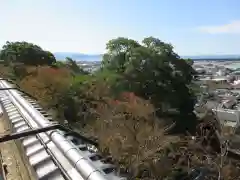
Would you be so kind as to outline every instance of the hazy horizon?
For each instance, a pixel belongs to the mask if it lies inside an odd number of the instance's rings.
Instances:
[[[101,61],[102,55],[104,54],[87,54],[72,52],[56,52],[58,53],[53,53],[57,60],[63,60],[67,57],[69,57],[77,61]],[[236,59],[240,58],[240,55],[198,55],[196,56],[180,56],[183,58],[198,59],[203,59],[201,60],[208,59],[220,59],[218,60],[225,59]]]

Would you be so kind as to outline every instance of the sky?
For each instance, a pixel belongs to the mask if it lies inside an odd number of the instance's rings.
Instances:
[[[126,37],[134,39],[140,42],[144,37],[153,36],[172,44],[179,55],[209,55],[232,54],[240,54],[240,0],[0,0],[0,48],[4,45],[6,41],[25,41],[34,43],[51,52],[75,52],[91,54],[96,54],[105,52],[106,43],[111,39],[119,37]]]

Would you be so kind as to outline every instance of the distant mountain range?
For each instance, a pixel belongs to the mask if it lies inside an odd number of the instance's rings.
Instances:
[[[92,54],[94,55],[88,54],[79,53],[63,52],[58,52],[54,53],[54,55],[57,60],[65,60],[66,57],[69,57],[77,61],[101,61],[102,59],[102,54]]]
[[[65,60],[66,57],[69,57],[77,61],[101,61],[103,55],[101,54],[86,54],[80,53],[62,52],[56,52],[54,54],[57,60]],[[182,56],[182,58],[189,58],[195,60],[233,60],[240,59],[240,55],[200,55],[196,56]]]
[[[73,52],[55,52],[57,53],[53,53],[56,59],[59,60],[65,60],[66,57],[69,57],[77,61],[101,61],[102,59],[103,54],[88,54]],[[187,58],[195,60],[230,60],[240,60],[240,55],[236,54],[236,55],[231,54],[227,55],[227,54],[225,55],[205,55],[187,56],[182,56],[180,57],[188,59]],[[1,53],[1,48],[0,51]]]
[[[228,59],[240,59],[240,55],[199,55],[197,56],[182,56],[182,58],[198,59],[202,59],[202,60],[206,59],[209,60],[213,59],[215,60],[219,59],[220,60],[225,59],[223,60]]]

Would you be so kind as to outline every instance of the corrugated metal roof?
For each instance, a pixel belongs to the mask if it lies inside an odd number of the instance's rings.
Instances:
[[[25,151],[25,154],[28,159],[30,166],[34,169],[37,179],[46,180],[55,180],[68,179],[75,180],[87,179],[91,180],[96,179],[101,180],[106,179],[113,180],[126,179],[117,176],[115,171],[116,167],[112,164],[108,162],[105,162],[103,157],[99,155],[95,148],[82,140],[82,139],[71,134],[67,134],[64,132],[57,130],[50,133],[40,133],[36,135],[27,137],[21,139],[22,145]],[[16,90],[9,90],[7,91],[0,91],[0,101],[9,118],[10,122],[12,123],[12,127],[15,132],[21,132],[38,126],[38,122],[33,120],[34,114],[32,111],[36,111],[34,115],[37,115],[37,111],[41,116],[38,120],[44,120],[42,124],[46,123],[51,125],[51,117],[45,112],[41,108],[36,101],[28,98],[30,97],[21,98],[27,105],[28,109],[24,109],[24,106],[11,95],[19,96],[23,96],[23,94]],[[0,87],[4,84],[2,84],[0,79]],[[29,110],[32,114],[32,117],[28,112]],[[33,106],[34,110],[30,109]]]

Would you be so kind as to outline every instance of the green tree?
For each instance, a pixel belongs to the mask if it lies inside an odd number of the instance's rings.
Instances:
[[[78,65],[76,61],[69,57],[66,57],[66,66],[75,73],[84,74],[88,74],[88,72],[83,70],[83,68],[82,68]]]
[[[138,95],[146,99],[150,99],[158,110],[158,114],[161,115],[165,114],[170,109],[175,109],[179,114],[179,118],[186,120],[184,121],[177,121],[180,122],[179,126],[184,124],[183,128],[190,129],[186,126],[192,124],[186,121],[191,118],[194,123],[193,110],[195,97],[190,88],[192,82],[194,71],[192,67],[186,61],[182,59],[173,51],[173,47],[171,44],[165,43],[158,39],[153,37],[149,37],[142,40],[142,45],[133,40],[124,38],[119,38],[112,40],[107,43],[107,53],[104,55],[102,67],[111,71],[119,73],[122,78],[122,83],[127,90],[135,92]]]
[[[2,48],[1,54],[0,55],[1,59],[5,60],[6,63],[12,62],[23,63],[27,65],[51,65],[51,64],[56,62],[56,60],[54,56],[51,52],[43,50],[42,48],[34,44],[26,42],[11,42],[7,41],[5,45]]]
[[[192,66],[194,63],[195,62],[191,59],[186,59],[186,62],[190,65]]]
[[[126,63],[128,62],[129,54],[132,48],[136,48],[141,46],[137,41],[121,37],[119,37],[119,38],[111,40],[107,43],[106,48],[108,51],[103,57],[103,66],[109,68],[107,69],[113,70],[120,73],[124,72]]]
[[[66,63],[63,61],[57,61],[50,66],[56,68],[61,68],[66,67]]]

